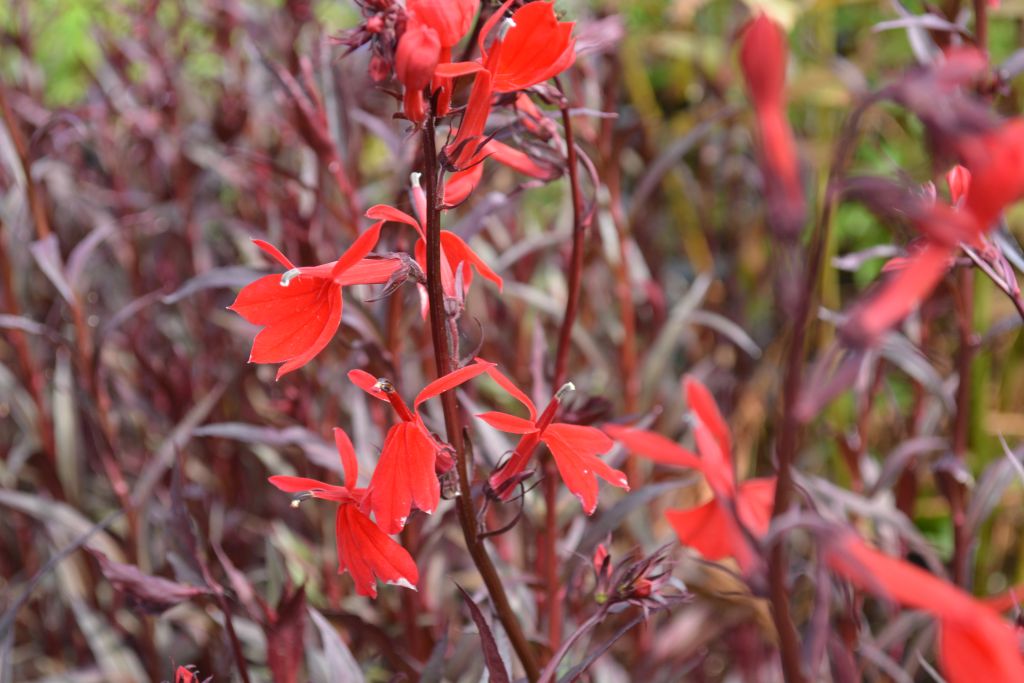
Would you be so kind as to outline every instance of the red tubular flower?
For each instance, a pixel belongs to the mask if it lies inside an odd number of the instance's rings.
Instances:
[[[626,475],[607,464],[597,456],[610,450],[614,444],[608,436],[594,427],[553,422],[565,390],[573,388],[570,384],[560,390],[538,418],[534,403],[504,375],[493,366],[486,371],[498,384],[527,408],[529,419],[499,412],[489,412],[476,415],[489,425],[501,431],[523,435],[510,459],[489,478],[489,486],[502,500],[511,497],[524,469],[539,444],[543,442],[551,452],[560,475],[568,488],[581,502],[586,514],[591,515],[596,508],[598,496],[598,477],[615,486],[629,490]]]
[[[959,206],[969,193],[971,181],[971,172],[961,165],[956,165],[946,174],[946,180],[950,191],[951,203],[955,206]]]
[[[415,15],[411,15],[406,29],[399,41],[395,55],[395,69],[397,77],[404,87],[403,111],[408,119],[417,123],[422,122],[426,114],[423,91],[430,83],[441,56],[441,41],[436,30],[425,24],[418,21]]]
[[[874,550],[850,532],[829,548],[826,558],[832,569],[859,588],[909,607],[930,612],[939,620],[939,661],[946,678],[950,683],[972,683],[976,681],[1024,681],[1024,664],[1015,634],[993,609],[951,584],[917,567]]]
[[[743,532],[743,528],[756,537],[763,536],[769,528],[776,484],[775,477],[749,480],[737,485],[731,457],[732,443],[730,431],[707,388],[697,380],[687,377],[683,383],[684,395],[695,418],[693,428],[699,456],[654,432],[607,424],[604,430],[631,451],[661,464],[697,469],[703,473],[715,497],[701,506],[685,510],[668,510],[666,516],[683,545],[696,549],[708,560],[717,560],[731,556],[736,558],[742,568],[747,571],[755,565],[756,554]]]
[[[982,233],[989,231],[1005,208],[1024,194],[1024,119],[1014,119],[991,131],[980,134],[964,135],[956,144],[959,156],[970,177],[970,190],[964,203],[964,210],[973,215]]]
[[[302,367],[324,349],[339,327],[343,310],[342,288],[349,285],[385,283],[400,266],[400,260],[393,258],[365,258],[376,244],[383,222],[379,222],[362,234],[337,261],[314,267],[298,268],[276,248],[260,240],[253,240],[261,249],[288,269],[283,275],[268,275],[242,288],[230,308],[251,323],[265,327],[255,337],[249,363],[283,363],[277,373],[277,380],[287,373]]]
[[[789,237],[797,235],[804,225],[805,201],[799,175],[799,168],[793,135],[786,117],[785,76],[787,57],[786,37],[781,27],[762,12],[742,29],[740,53],[740,62],[749,94],[756,112],[761,146],[762,174],[767,198],[770,224],[778,233]]]
[[[404,527],[413,506],[429,514],[433,513],[440,501],[440,486],[437,475],[450,469],[453,463],[445,452],[447,446],[436,439],[425,425],[418,411],[419,407],[424,401],[454,388],[486,371],[492,364],[479,359],[474,363],[455,371],[427,385],[416,397],[413,410],[409,409],[389,381],[376,378],[362,370],[353,370],[348,375],[350,381],[374,397],[391,403],[400,421],[389,430],[367,492],[366,504],[383,530],[389,533],[397,533]]]
[[[453,207],[463,202],[475,188],[482,177],[483,159],[489,158],[497,161],[522,174],[542,180],[550,180],[558,176],[558,171],[550,166],[542,165],[525,153],[494,139],[489,139],[478,150],[480,161],[463,170],[453,173],[444,184],[444,203],[446,207]]]
[[[277,475],[269,478],[270,483],[282,491],[300,495],[293,500],[293,505],[309,497],[337,502],[336,530],[339,573],[350,572],[355,583],[357,593],[373,598],[377,596],[376,580],[413,589],[418,581],[418,569],[415,562],[404,548],[383,532],[361,509],[368,494],[367,488],[357,488],[358,462],[350,439],[342,429],[336,428],[334,433],[344,476],[344,486],[332,485],[309,478]]]
[[[467,107],[456,138],[446,149],[446,153],[457,168],[464,169],[480,158],[474,140],[482,135],[490,109],[492,92],[502,93],[525,89],[554,77],[572,65],[575,59],[575,40],[571,35],[573,22],[558,22],[553,3],[540,1],[527,4],[517,10],[497,32],[489,47],[485,47],[485,41],[503,19],[512,0],[507,0],[484,24],[478,42],[481,54],[481,63],[471,67],[463,65],[451,65],[452,76],[477,71]]]
[[[461,300],[467,294],[473,279],[472,267],[483,277],[495,283],[501,291],[504,282],[469,246],[465,241],[450,231],[441,230],[441,278],[443,291],[446,297]],[[426,238],[425,229],[419,221],[402,211],[386,205],[376,205],[367,210],[366,217],[383,222],[390,221],[406,224],[414,228],[420,237],[414,248],[417,262],[426,273]],[[417,184],[413,186],[413,197],[420,215],[426,215],[426,200],[423,191]],[[462,264],[462,292],[456,290],[456,276]],[[424,305],[422,314],[426,317],[426,289],[421,284],[420,289]]]

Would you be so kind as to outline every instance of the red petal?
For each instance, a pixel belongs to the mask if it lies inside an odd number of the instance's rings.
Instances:
[[[479,6],[479,0],[407,0],[406,9],[420,21],[432,27],[439,35],[442,47],[449,48],[453,46],[467,33]]]
[[[393,207],[381,204],[379,204],[370,208],[366,213],[366,217],[376,220],[403,223],[411,226],[415,228],[421,238],[425,239],[425,234],[419,222],[414,218],[408,214]]]
[[[319,333],[315,340],[297,355],[280,366],[276,374],[277,381],[286,374],[302,367],[315,357],[320,351],[324,349],[336,333],[341,321],[343,304],[340,287],[331,287],[325,304],[326,310],[317,310],[315,316],[307,317],[305,324],[315,331],[319,328]],[[259,340],[259,334],[253,349],[254,354]],[[267,333],[270,328],[266,328],[260,335]]]
[[[514,0],[506,0],[501,6],[488,17],[481,30],[478,37],[478,48],[482,56],[486,57],[485,41],[491,32],[498,23],[504,19],[509,8]]]
[[[1024,661],[1021,657],[1017,638],[1009,626],[994,613],[980,606],[969,620],[959,621],[947,619],[940,622],[939,639],[939,655],[942,671],[949,683],[974,683],[978,681],[1024,681]]]
[[[379,239],[380,231],[383,225],[383,220],[373,225],[360,235],[337,261],[332,269],[331,278],[337,280],[350,268],[361,261],[375,246]]]
[[[377,578],[387,583],[414,588],[418,581],[418,569],[415,562],[404,548],[384,533],[364,514],[354,504],[339,505],[336,521],[337,546],[339,561],[339,572],[349,571],[353,578],[358,594],[376,598],[377,592],[375,582]]]
[[[449,78],[456,78],[462,76],[476,73],[484,70],[483,65],[477,62],[452,62],[439,64],[434,71],[436,77]]]
[[[303,477],[280,475],[269,476],[268,481],[277,488],[282,491],[289,493],[298,493],[320,489],[325,490],[340,488],[315,479]]]
[[[504,432],[516,434],[526,434],[536,432],[537,427],[534,421],[499,412],[487,412],[475,415],[494,428]]]
[[[732,497],[735,490],[735,475],[729,458],[721,450],[719,443],[713,436],[711,432],[703,422],[697,421],[694,425],[694,436],[702,463],[701,469],[716,496]]]
[[[481,276],[495,283],[501,292],[503,285],[503,280],[470,248],[468,244],[457,235],[449,231],[442,231],[440,236],[443,249],[454,273],[456,271],[460,262],[466,262],[474,266]],[[471,274],[464,266],[463,279],[467,289],[471,279]]]
[[[352,369],[347,375],[349,380],[355,385],[372,396],[382,401],[389,402],[388,396],[376,388],[377,378],[365,371],[360,369]]]
[[[720,447],[722,452],[728,456],[732,451],[731,437],[729,427],[722,416],[710,391],[698,380],[691,376],[686,376],[683,381],[684,393],[687,404],[697,416],[710,430]]]
[[[392,427],[385,441],[379,461],[371,479],[367,494],[370,508],[381,528],[388,533],[396,533],[403,528],[413,505],[430,514],[435,510],[440,498],[440,488],[435,469],[437,447],[431,438],[424,433],[417,422],[402,422]]]
[[[604,426],[604,430],[613,438],[623,444],[629,451],[647,458],[657,463],[702,470],[702,462],[697,455],[663,436],[653,432],[617,425],[609,424]]]
[[[303,273],[291,280],[288,286],[281,286],[281,275],[270,275],[262,277],[241,289],[234,302],[227,308],[234,311],[251,323],[263,326],[269,325],[294,315],[298,312],[315,305],[328,283],[325,279],[308,275],[303,268]]]
[[[479,162],[466,169],[452,173],[445,182],[443,199],[445,206],[454,207],[464,202],[480,182],[483,172],[483,163]]]
[[[557,172],[553,168],[541,165],[528,155],[497,140],[492,139],[483,146],[482,153],[522,174],[543,180],[548,180],[557,176]]]
[[[717,501],[713,500],[694,508],[683,510],[670,510],[666,512],[666,517],[683,545],[698,550],[707,560],[718,560],[726,557],[735,556],[738,550],[741,555],[747,551],[737,547],[735,531],[731,522]]]
[[[253,243],[287,269],[290,270],[296,267],[283,253],[274,246],[260,239],[252,239]]]
[[[487,373],[493,380],[514,398],[524,405],[528,410],[531,421],[536,421],[537,415],[537,411],[535,406],[528,396],[523,392],[506,376],[498,370],[496,366],[488,368]]]
[[[466,107],[455,138],[445,149],[445,153],[457,168],[466,168],[476,156],[477,139],[483,134],[491,107],[492,83],[491,74],[487,71],[481,71],[475,76]]]
[[[414,407],[418,408],[423,402],[444,392],[450,390],[487,371],[488,367],[492,367],[496,364],[478,359],[471,364],[451,372],[443,377],[436,379],[425,387],[415,399]]]
[[[356,456],[352,442],[345,431],[340,428],[333,428],[334,435],[341,462],[344,475],[345,486],[350,489],[356,489],[358,478],[358,460]]]
[[[737,506],[740,519],[746,528],[756,537],[764,536],[768,532],[771,521],[777,481],[775,477],[749,480],[740,485],[737,494]]]
[[[403,264],[399,258],[365,258],[346,269],[336,280],[338,284],[344,286],[359,284],[379,284],[387,282],[391,277]]]
[[[844,334],[868,343],[874,341],[879,335],[898,323],[914,309],[928,296],[948,270],[950,257],[955,254],[954,249],[929,241],[922,249],[908,259],[905,266],[894,273],[890,279],[883,284],[880,292],[865,303],[857,306],[843,327]]]
[[[596,507],[598,491],[597,476],[618,487],[628,490],[629,486],[625,474],[612,468],[595,455],[607,452],[614,446],[614,442],[605,434],[594,427],[557,423],[549,426],[542,434],[541,438],[550,449],[562,478],[569,490],[579,498],[587,515],[592,514]]]

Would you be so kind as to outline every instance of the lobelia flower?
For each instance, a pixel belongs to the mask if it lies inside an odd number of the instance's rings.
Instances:
[[[336,516],[336,539],[340,573],[349,572],[354,580],[357,593],[373,598],[377,596],[376,580],[414,589],[418,581],[418,571],[415,561],[404,548],[380,529],[363,511],[368,493],[367,488],[357,488],[358,462],[350,439],[342,429],[336,428],[334,433],[344,476],[344,486],[331,485],[311,478],[277,475],[269,478],[270,483],[284,492],[298,494],[292,503],[294,507],[305,498],[317,498],[332,501],[338,504]]]
[[[489,478],[489,486],[503,500],[510,498],[516,486],[523,478],[523,471],[540,442],[547,446],[567,487],[580,501],[586,514],[593,514],[598,498],[598,477],[615,486],[629,490],[628,481],[622,472],[611,467],[597,456],[607,452],[615,445],[605,433],[595,427],[553,422],[565,393],[575,389],[570,382],[559,390],[539,417],[534,403],[504,375],[493,366],[485,370],[503,389],[525,406],[529,414],[528,419],[500,412],[486,412],[476,416],[500,431],[522,435],[511,457]]]
[[[860,589],[909,607],[930,612],[939,622],[938,654],[941,668],[949,683],[972,683],[976,681],[1024,681],[1024,660],[1021,656],[1016,635],[994,610],[957,587],[920,568],[898,559],[890,557],[870,547],[852,533],[847,533],[827,547],[826,560],[834,572],[844,577]]]
[[[441,55],[441,43],[437,30],[417,20],[416,14],[410,14],[406,29],[398,43],[395,55],[395,74],[404,87],[403,110],[407,118],[415,123],[420,123],[425,119],[426,109],[423,94],[425,88],[431,83]]]
[[[763,181],[768,205],[769,221],[774,230],[784,236],[795,237],[803,227],[805,212],[805,201],[800,179],[795,143],[786,115],[785,76],[787,57],[786,37],[780,25],[762,13],[741,28],[740,62],[749,94],[755,109],[759,134]]]
[[[404,527],[413,506],[429,514],[433,513],[440,501],[440,486],[438,475],[451,469],[453,462],[448,452],[448,446],[437,439],[425,425],[419,413],[419,406],[425,401],[454,388],[488,370],[494,364],[478,359],[473,363],[429,383],[417,396],[411,411],[389,381],[376,378],[362,370],[349,371],[348,378],[357,386],[374,397],[392,403],[399,420],[388,432],[366,494],[366,504],[382,529],[388,533],[397,533]]]
[[[458,235],[443,229],[440,233],[441,241],[441,281],[445,297],[462,301],[468,292],[473,279],[473,267],[480,275],[496,284],[500,291],[503,287],[503,280]],[[375,205],[366,212],[366,217],[383,222],[390,221],[409,225],[417,231],[419,238],[414,247],[415,258],[421,269],[426,273],[426,236],[425,229],[420,221],[402,211],[387,205]],[[421,217],[426,216],[426,196],[413,175],[414,179],[412,186],[412,197],[416,212]],[[421,284],[419,290],[421,294],[422,314],[426,318],[428,307],[427,288]],[[459,292],[457,286],[457,275],[461,269],[462,288]]]
[[[684,396],[694,414],[693,431],[699,455],[654,432],[615,425],[605,425],[605,431],[631,451],[661,464],[696,469],[703,473],[714,495],[709,502],[691,509],[666,511],[666,516],[682,544],[698,550],[707,559],[715,561],[732,555],[746,572],[756,563],[756,554],[735,518],[755,537],[763,536],[769,528],[776,484],[775,477],[748,480],[737,485],[731,457],[732,445],[730,432],[708,389],[696,379],[686,377],[683,382]]]
[[[843,327],[843,336],[857,345],[870,344],[882,333],[899,323],[931,293],[951,266],[962,244],[984,251],[988,249],[985,235],[993,228],[1004,209],[1024,194],[1024,119],[1015,119],[987,132],[963,135],[954,142],[963,163],[946,176],[957,210],[937,202],[912,222],[925,237],[922,244],[900,264],[900,268],[871,299],[855,307]]]
[[[287,373],[302,367],[327,346],[339,327],[343,308],[342,290],[344,286],[360,284],[381,284],[389,281],[401,267],[401,258],[365,258],[377,243],[383,222],[378,222],[357,238],[349,248],[337,261],[313,267],[297,267],[276,248],[261,240],[254,240],[255,244],[287,269],[283,275],[269,275],[261,278],[243,288],[229,308],[239,314],[249,322],[264,327],[255,337],[249,363],[283,363],[276,374],[277,380]]]
[[[453,77],[476,72],[468,103],[455,139],[445,148],[445,155],[457,169],[464,170],[483,159],[483,133],[490,110],[492,94],[512,92],[525,89],[554,77],[572,65],[575,59],[575,40],[571,35],[574,22],[558,22],[553,3],[541,1],[529,3],[520,8],[506,21],[504,17],[513,0],[508,0],[490,16],[482,28],[478,41],[481,57],[479,62],[451,64],[438,68],[438,73]],[[500,22],[502,23],[488,49],[484,43]]]

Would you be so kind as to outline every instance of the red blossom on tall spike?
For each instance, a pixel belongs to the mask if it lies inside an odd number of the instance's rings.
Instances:
[[[310,478],[278,475],[269,478],[270,483],[282,491],[297,494],[292,506],[296,506],[305,498],[317,498],[338,503],[335,527],[339,569],[339,574],[348,571],[353,577],[357,593],[373,598],[377,596],[376,580],[380,580],[386,583],[414,589],[418,581],[418,569],[415,562],[405,549],[381,530],[362,510],[369,491],[365,488],[358,488],[358,460],[348,435],[341,428],[335,428],[334,433],[344,476],[344,486],[332,485]]]
[[[422,121],[424,113],[423,89],[429,84],[432,92],[438,91],[437,108],[433,115],[442,116],[448,112],[452,87],[452,77],[435,76],[436,66],[450,62],[452,49],[463,37],[469,29],[479,7],[479,0],[409,0],[406,5],[409,19],[408,27],[400,40],[396,57],[396,73],[405,86],[404,109],[406,116],[417,123]],[[429,67],[429,74],[411,84],[401,76],[401,56],[406,53],[423,68]]]
[[[870,547],[852,533],[846,533],[828,547],[826,560],[834,572],[842,576],[860,589],[909,607],[931,613],[939,622],[938,652],[941,669],[949,683],[972,683],[976,681],[1024,681],[1024,663],[1015,633],[991,607],[975,599],[957,587],[911,564],[884,554]]]
[[[682,544],[694,548],[711,561],[733,556],[746,572],[756,565],[757,556],[744,531],[757,538],[768,532],[776,485],[775,477],[749,480],[737,485],[731,454],[733,437],[709,390],[695,378],[687,377],[683,379],[683,392],[694,418],[693,429],[698,455],[653,432],[615,425],[605,425],[605,431],[632,452],[661,464],[696,469],[703,473],[714,495],[710,501],[695,508],[666,511],[666,517]]]
[[[449,447],[437,439],[425,425],[418,408],[425,401],[452,389],[492,368],[493,364],[478,358],[474,363],[450,373],[427,385],[416,398],[411,411],[389,381],[376,378],[362,370],[353,370],[347,375],[354,384],[376,398],[391,403],[399,420],[388,432],[366,494],[366,507],[371,510],[380,527],[388,533],[397,533],[403,528],[413,507],[429,514],[433,513],[440,501],[440,487],[438,476],[451,468],[454,462],[445,454]]]
[[[970,188],[963,205],[964,210],[973,215],[981,232],[989,231],[1007,206],[1024,196],[1024,119],[1012,119],[992,131],[961,136],[955,144],[963,166],[970,173]]]
[[[254,240],[257,246],[288,269],[283,275],[268,275],[244,287],[229,308],[239,314],[249,322],[263,327],[254,340],[249,363],[283,363],[277,373],[277,378],[302,367],[327,346],[339,327],[343,308],[342,290],[344,286],[360,284],[379,284],[388,282],[401,266],[399,258],[366,258],[377,242],[383,222],[378,222],[361,235],[337,261],[313,267],[297,267],[276,248],[261,240]]]
[[[615,486],[629,490],[628,480],[622,472],[611,467],[597,456],[608,452],[614,444],[606,434],[594,427],[553,422],[565,394],[574,389],[570,383],[559,390],[539,417],[532,401],[503,374],[492,366],[486,373],[527,408],[529,419],[500,412],[486,412],[476,416],[500,431],[522,435],[512,455],[489,479],[489,486],[503,501],[511,497],[538,445],[543,442],[550,451],[560,475],[568,488],[580,501],[586,514],[593,514],[598,500],[598,477]]]
[[[781,26],[761,12],[741,30],[740,62],[749,95],[755,109],[759,135],[762,173],[768,207],[769,224],[776,233],[787,238],[795,238],[803,228],[806,210],[804,194],[800,179],[795,141],[786,115],[785,74],[787,59],[786,37]]]
[[[505,13],[513,1],[509,0],[492,14],[482,28],[479,42],[481,61],[472,66],[451,65],[453,75],[477,71],[465,113],[456,138],[445,150],[446,155],[455,168],[464,169],[479,159],[478,139],[483,133],[490,109],[492,92],[503,93],[526,89],[552,78],[571,66],[575,60],[575,40],[571,35],[574,24],[570,22],[558,22],[553,3],[541,1],[528,3],[505,19]],[[484,45],[490,38],[490,46]]]

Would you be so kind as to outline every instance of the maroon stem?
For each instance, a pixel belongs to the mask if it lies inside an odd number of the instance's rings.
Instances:
[[[538,680],[540,672],[533,650],[522,629],[517,616],[509,601],[501,579],[488,554],[485,546],[478,534],[476,512],[472,497],[472,486],[455,394],[450,390],[440,395],[444,416],[447,438],[454,451],[459,484],[457,512],[468,551],[483,580],[499,618],[531,683]],[[449,351],[444,293],[441,282],[440,205],[439,181],[440,177],[433,113],[427,115],[423,133],[424,177],[426,181],[426,220],[427,280],[431,334],[437,376],[444,376],[452,370],[452,359]]]

